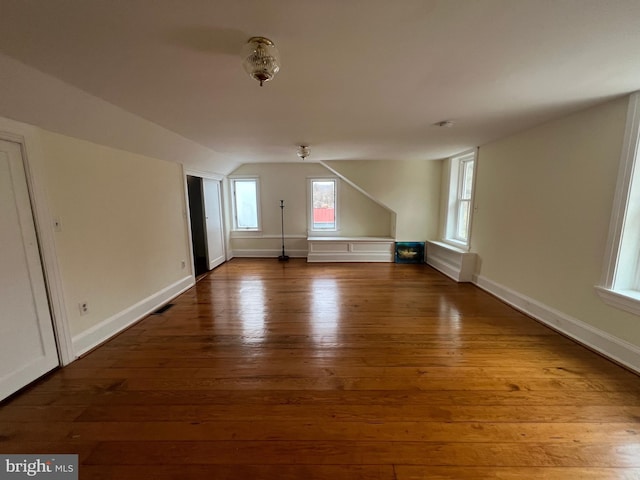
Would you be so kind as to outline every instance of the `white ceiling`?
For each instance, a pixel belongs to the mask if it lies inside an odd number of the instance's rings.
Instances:
[[[0,52],[243,163],[297,161],[296,144],[310,144],[313,160],[381,159],[392,160],[441,158],[608,99],[640,88],[640,0],[36,0],[0,0]],[[282,57],[281,72],[262,88],[244,72],[239,54],[245,40],[258,34],[274,40]],[[454,128],[435,127],[435,121],[455,120]]]

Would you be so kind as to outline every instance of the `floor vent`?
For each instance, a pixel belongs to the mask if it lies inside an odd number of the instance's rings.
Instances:
[[[175,305],[171,303],[169,303],[165,305],[156,310],[157,311],[152,312],[152,315],[157,315],[162,314]]]

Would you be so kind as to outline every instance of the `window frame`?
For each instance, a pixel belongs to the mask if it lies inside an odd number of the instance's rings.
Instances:
[[[470,245],[471,228],[474,206],[475,183],[477,168],[477,149],[463,152],[449,158],[449,177],[447,207],[444,230],[444,241],[457,247],[468,249]],[[466,165],[472,163],[471,184],[470,193],[468,197],[464,197],[464,188],[466,177]],[[467,223],[465,227],[467,237],[459,235],[461,223],[462,205],[468,205],[468,212]]]
[[[316,235],[324,233],[335,233],[339,231],[339,185],[340,183],[338,177],[308,177],[308,232]],[[313,182],[332,182],[334,185],[334,228],[326,228],[318,229],[314,228],[313,187]]]
[[[640,92],[634,92],[629,98],[626,124],[611,217],[602,275],[599,284],[595,286],[596,291],[606,304],[640,316],[640,228],[640,167],[640,98]]]
[[[260,186],[259,177],[255,176],[235,176],[230,178],[230,183],[233,224],[233,232],[260,232],[262,229],[261,225],[260,190]],[[238,226],[238,218],[236,194],[236,183],[240,182],[251,182],[255,183],[256,195],[255,201],[256,203],[256,218],[257,227],[248,227],[246,228]]]

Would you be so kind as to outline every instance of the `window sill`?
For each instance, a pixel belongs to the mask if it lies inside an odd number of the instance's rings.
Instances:
[[[459,249],[463,251],[469,251],[471,246],[467,243],[453,239],[448,238],[444,238],[440,243],[442,243],[455,248]]]
[[[244,230],[232,230],[230,233],[231,238],[248,238],[262,236],[262,231],[260,230],[246,230],[242,229]]]
[[[318,230],[308,229],[307,231],[307,235],[310,236],[338,236],[340,235],[340,231],[339,229],[329,230],[330,229],[322,230]]]
[[[595,290],[605,303],[616,308],[621,309],[636,315],[640,315],[640,291],[632,290],[613,290],[596,285]]]

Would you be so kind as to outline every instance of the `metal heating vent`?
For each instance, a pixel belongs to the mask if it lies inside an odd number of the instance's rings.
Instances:
[[[158,315],[164,313],[168,310],[174,306],[174,304],[170,303],[168,303],[156,310],[157,311],[152,312],[152,315]]]

